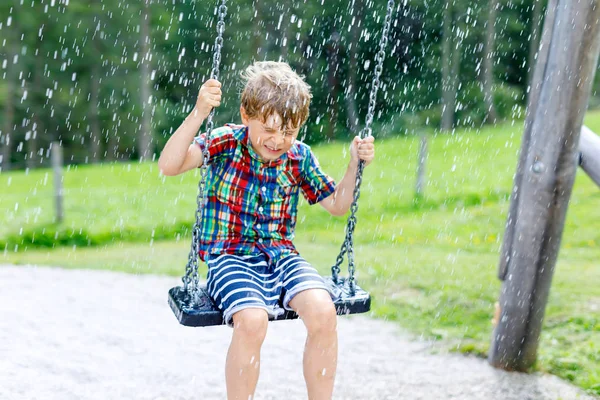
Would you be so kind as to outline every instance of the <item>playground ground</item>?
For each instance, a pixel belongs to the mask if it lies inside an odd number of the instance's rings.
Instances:
[[[167,289],[180,283],[177,278],[86,270],[67,270],[56,268],[17,267],[5,265],[0,267],[0,359],[0,398],[10,400],[43,399],[47,400],[94,399],[225,399],[224,360],[231,333],[228,327],[188,328],[179,325],[166,304]],[[339,318],[339,364],[334,399],[450,399],[525,400],[594,399],[577,388],[551,375],[510,373],[491,368],[483,359],[440,351],[435,342],[423,341],[411,336],[393,323],[361,316]],[[302,350],[305,334],[301,320],[270,323],[262,355],[261,375],[255,400],[278,399],[306,399],[301,367]]]

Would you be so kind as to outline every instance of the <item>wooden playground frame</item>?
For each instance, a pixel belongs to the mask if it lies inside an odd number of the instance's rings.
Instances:
[[[600,138],[583,125],[600,51],[600,0],[549,0],[533,81],[530,89],[524,133],[500,258],[499,277],[503,282],[499,301],[498,318],[492,337],[488,360],[491,365],[508,370],[526,371],[534,364],[547,301],[561,241],[568,206],[578,165],[600,186]]]

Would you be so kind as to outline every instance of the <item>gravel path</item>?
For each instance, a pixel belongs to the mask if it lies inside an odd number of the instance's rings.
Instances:
[[[224,360],[231,333],[228,327],[190,328],[179,326],[167,304],[167,289],[179,283],[178,279],[153,276],[138,276],[102,271],[74,271],[50,268],[0,266],[0,399],[12,400],[41,399],[45,400],[96,399],[224,399]],[[553,376],[527,375],[495,370],[479,359],[449,354],[431,354],[431,343],[413,341],[394,324],[357,316],[339,318],[340,356],[334,399],[454,399],[519,400],[594,399]],[[262,355],[261,374],[256,399],[306,399],[301,369],[302,349],[305,333],[301,320],[270,323]]]

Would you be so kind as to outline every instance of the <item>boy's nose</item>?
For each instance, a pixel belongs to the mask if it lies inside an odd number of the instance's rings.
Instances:
[[[283,134],[279,134],[275,135],[275,143],[276,143],[278,147],[283,143],[285,139]]]

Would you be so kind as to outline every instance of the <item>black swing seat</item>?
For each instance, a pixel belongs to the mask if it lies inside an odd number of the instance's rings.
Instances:
[[[195,304],[192,304],[192,299],[190,293],[181,286],[174,287],[169,290],[169,295],[168,302],[177,319],[182,325],[194,327],[221,325],[225,323],[222,312],[217,307],[212,299],[207,293],[205,284],[199,288]],[[369,293],[368,293],[356,285],[354,294],[351,294],[347,279],[340,277],[338,283],[334,283],[331,277],[324,277],[324,280],[329,289],[335,294],[337,298],[334,303],[338,315],[344,315],[369,312],[371,300]],[[280,320],[295,319],[299,316],[293,311],[284,310],[284,312],[270,320]]]

